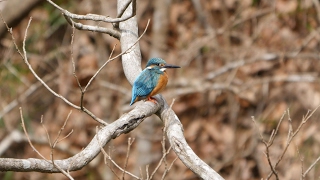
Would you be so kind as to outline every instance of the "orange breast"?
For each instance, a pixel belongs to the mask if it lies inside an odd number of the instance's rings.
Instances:
[[[149,97],[153,96],[157,94],[163,90],[166,86],[168,81],[168,76],[166,72],[165,71],[162,75],[161,74],[157,85],[148,96]]]

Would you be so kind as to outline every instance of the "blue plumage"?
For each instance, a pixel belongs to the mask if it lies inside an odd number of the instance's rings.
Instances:
[[[162,88],[166,86],[167,79],[167,75],[165,73],[165,69],[168,68],[179,68],[179,66],[169,65],[167,65],[165,61],[163,59],[159,58],[151,58],[148,62],[145,69],[144,69],[136,79],[133,85],[132,92],[132,97],[130,105],[134,103],[139,100],[145,99],[151,96],[151,93],[155,94],[161,90]],[[161,81],[160,78],[165,78],[165,81]],[[164,75],[166,76],[161,76]]]
[[[148,69],[146,67],[136,79],[133,86],[132,91],[132,97],[130,105],[131,105],[135,102],[136,98],[143,99],[144,99],[150,94],[157,84],[158,81],[160,76],[155,75],[152,71],[154,70]]]

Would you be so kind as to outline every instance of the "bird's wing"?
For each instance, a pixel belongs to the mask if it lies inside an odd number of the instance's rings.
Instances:
[[[134,83],[133,91],[133,95],[141,97],[145,97],[145,96],[149,95],[156,86],[159,79],[159,76],[156,75],[151,73],[150,70],[146,69],[139,75]]]

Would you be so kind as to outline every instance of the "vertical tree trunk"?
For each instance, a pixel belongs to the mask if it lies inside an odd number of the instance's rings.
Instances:
[[[133,50],[123,55],[122,56],[122,62],[124,73],[126,77],[132,85],[135,79],[141,71],[141,53],[139,45],[139,43],[138,43],[131,49]],[[120,42],[121,44],[121,48],[122,52],[126,50],[136,42],[139,36],[138,33],[138,26],[136,16],[133,17],[125,21],[120,23],[119,26],[121,34]],[[118,13],[124,7],[127,2],[128,1],[122,0],[118,0],[117,3]],[[132,3],[131,3],[122,16],[128,16],[131,14],[132,10]]]

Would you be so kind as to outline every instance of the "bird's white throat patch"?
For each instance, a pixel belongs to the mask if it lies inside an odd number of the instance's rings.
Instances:
[[[161,68],[160,70],[164,72],[166,69],[167,68]]]

